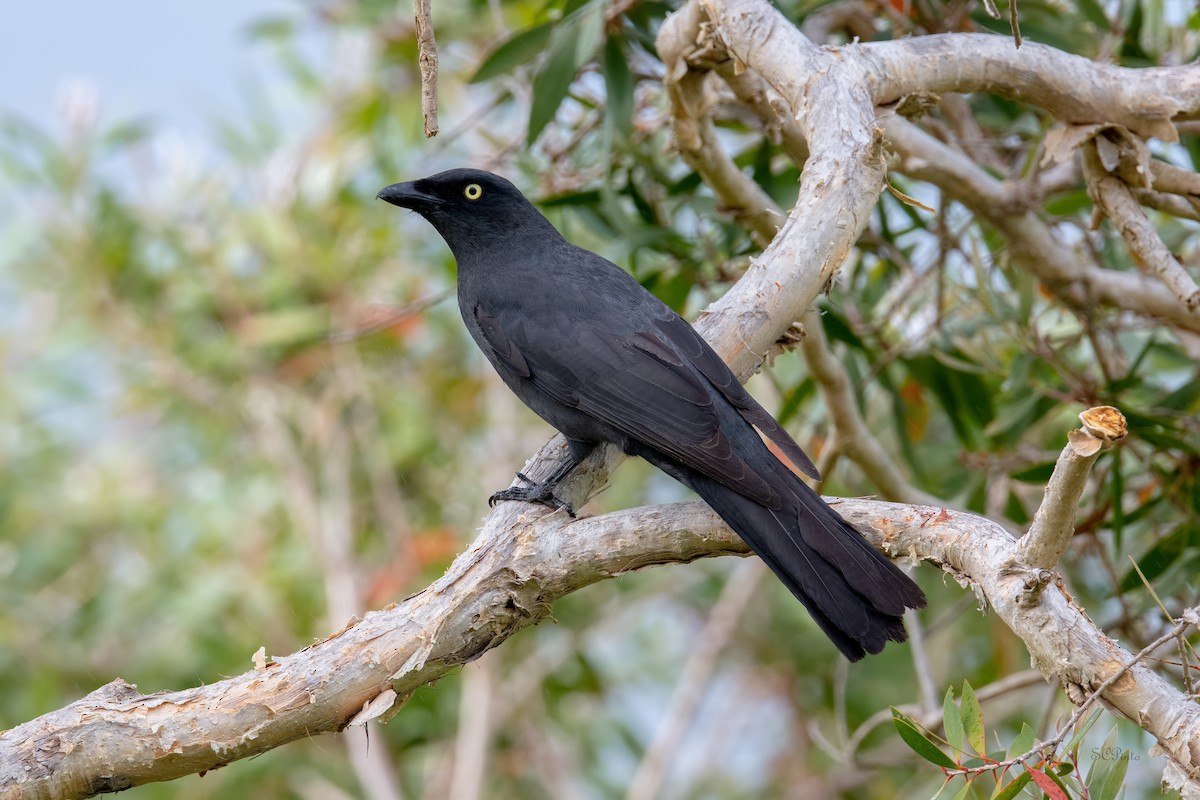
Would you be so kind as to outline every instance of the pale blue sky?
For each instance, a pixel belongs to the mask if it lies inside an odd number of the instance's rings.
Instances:
[[[208,119],[229,114],[239,106],[238,82],[254,74],[262,74],[269,61],[259,48],[248,47],[247,24],[262,18],[299,9],[292,0],[214,0],[185,2],[156,0],[56,0],[49,2],[6,0],[0,4],[0,110],[14,111],[44,127],[56,122],[55,97],[65,80],[83,78],[98,88],[103,118],[109,120],[146,116],[195,137],[208,131]]]

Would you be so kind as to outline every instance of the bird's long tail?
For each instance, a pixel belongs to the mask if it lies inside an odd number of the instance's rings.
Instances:
[[[925,607],[925,594],[905,573],[875,549],[858,532],[777,459],[770,457],[775,479],[770,482],[782,497],[782,508],[775,511],[745,497],[722,483],[653,454],[650,460],[691,487],[739,534],[808,610],[818,625],[851,662],[881,651],[888,640],[902,642],[908,638],[901,618],[906,609]]]

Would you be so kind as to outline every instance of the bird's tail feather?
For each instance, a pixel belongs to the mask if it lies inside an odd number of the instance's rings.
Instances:
[[[924,608],[926,598],[919,587],[782,464],[778,464],[777,479],[770,483],[782,494],[782,508],[775,511],[743,496],[713,479],[674,464],[667,471],[683,479],[737,532],[809,611],[815,621],[846,657],[853,661],[882,650],[887,641],[903,642],[908,638],[901,618],[906,608]]]

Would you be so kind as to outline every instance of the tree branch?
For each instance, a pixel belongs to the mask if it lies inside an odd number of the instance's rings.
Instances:
[[[1101,451],[1127,434],[1126,419],[1117,409],[1105,406],[1091,409],[1079,414],[1084,427],[1070,432],[1067,445],[1060,454],[1041,504],[1028,531],[1018,544],[1024,552],[1024,563],[1033,569],[1052,570],[1066,550],[1074,533],[1074,524],[1079,502],[1092,466]]]
[[[1118,123],[1146,137],[1157,137],[1170,143],[1179,139],[1172,120],[1194,118],[1200,114],[1200,73],[1193,65],[1134,69],[1097,62],[1043,45],[1028,42],[1017,51],[1006,37],[989,34],[962,34],[952,33],[843,47],[871,64],[864,72],[871,85],[871,94],[879,105],[887,105],[915,92],[989,92],[1044,108],[1061,120],[1072,123]]]
[[[424,121],[424,133],[427,138],[435,137],[439,131],[437,93],[438,63],[438,55],[432,18],[431,0],[414,0],[414,12],[421,83],[422,110]]]
[[[1189,67],[1133,70],[1100,64],[1032,43],[1016,51],[1004,36],[954,34],[821,50],[839,55],[837,69],[864,75],[872,90],[871,102],[884,105],[916,91],[988,91],[1042,105],[1065,121],[1122,120],[1131,129],[1153,129],[1173,141],[1174,132],[1161,129],[1168,112],[1180,118],[1200,114],[1200,77]],[[957,150],[944,145],[908,121],[894,116],[885,119],[887,141],[902,155],[901,172],[932,183],[988,221],[1009,240],[1013,257],[1072,307],[1085,309],[1095,301],[1166,320],[1185,330],[1200,332],[1200,315],[1179,302],[1163,284],[1139,274],[1113,271],[1090,265],[1059,241],[1018,192],[1020,187],[998,181]],[[756,75],[757,65],[772,56],[760,54],[753,64],[737,58],[719,68],[741,100],[757,112],[772,137],[780,140],[797,165],[808,157],[807,134],[787,104],[789,84],[766,81]],[[678,42],[697,41],[699,32],[685,33],[698,23],[696,0],[665,22],[658,44],[668,65],[677,52],[689,57]],[[1068,105],[1052,105],[1076,88],[1061,76],[1092,69],[1084,83],[1094,78],[1102,88],[1076,91]],[[1168,169],[1153,169],[1153,178],[1181,191],[1191,186]],[[1186,102],[1141,92],[1164,86],[1188,92]],[[1108,90],[1114,82],[1121,84],[1120,96],[1131,104],[1117,108]],[[904,65],[903,56],[922,63],[924,72]],[[719,196],[732,178],[713,182]],[[818,124],[837,130],[837,118]],[[711,163],[722,158],[709,149],[707,159]],[[673,97],[673,108],[688,108]],[[1029,71],[1040,63],[1048,72]],[[740,0],[740,5],[754,5],[758,0]],[[977,58],[973,46],[982,48]]]
[[[436,583],[397,606],[374,612],[322,642],[231,679],[185,691],[144,696],[117,679],[76,703],[0,734],[0,797],[10,800],[83,797],[212,769],[312,734],[343,729],[357,717],[394,714],[410,693],[546,617],[554,600],[599,580],[656,564],[681,563],[709,556],[748,553],[743,543],[701,502],[641,508],[577,520],[533,506],[508,504],[472,545]],[[1132,655],[1104,635],[1057,584],[1050,584],[1034,607],[1017,603],[1029,574],[1016,541],[996,523],[964,512],[863,500],[839,500],[835,507],[876,545],[894,554],[929,560],[976,590],[1027,645],[1035,666],[1049,679],[1091,690],[1132,660]],[[1105,705],[1143,726],[1186,775],[1200,770],[1200,708],[1150,669],[1139,663],[1103,692]]]

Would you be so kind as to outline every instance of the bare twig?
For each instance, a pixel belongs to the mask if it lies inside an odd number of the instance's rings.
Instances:
[[[1025,564],[1034,569],[1053,570],[1069,544],[1072,536],[1080,498],[1092,466],[1101,451],[1125,436],[1127,431],[1125,418],[1117,409],[1105,406],[1089,409],[1079,415],[1084,427],[1070,432],[1068,443],[1060,454],[1042,501],[1028,532],[1020,541]]]
[[[431,11],[431,0],[414,0],[414,8],[421,80],[422,109],[424,121],[424,132],[427,139],[436,136],[439,130],[437,96],[438,56]]]
[[[1194,199],[1200,198],[1200,174],[1187,170],[1157,159],[1151,159],[1149,163],[1151,183],[1155,189],[1164,192],[1180,195]]]
[[[402,306],[379,303],[371,303],[346,315],[345,321],[327,335],[329,340],[336,343],[347,342],[386,330],[420,314],[432,306],[453,295],[452,289],[433,293]]]
[[[1009,0],[1009,16],[1010,26],[1015,46],[1019,49],[1022,43],[1022,38],[1019,25],[1017,5],[1017,0]]]
[[[910,640],[914,670],[918,680],[921,700],[920,705],[923,711],[931,712],[938,707],[939,695],[935,686],[927,652],[925,635],[919,612],[913,608],[905,613],[905,623],[910,636]]]
[[[1200,198],[1191,196],[1183,197],[1158,191],[1141,188],[1133,188],[1132,190],[1139,204],[1183,219],[1195,221],[1200,221]]]

